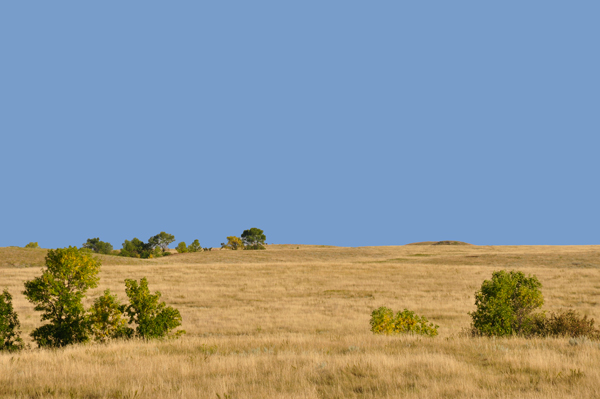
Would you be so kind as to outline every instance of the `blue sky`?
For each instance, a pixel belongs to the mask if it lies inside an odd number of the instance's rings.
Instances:
[[[599,244],[600,54],[598,50],[600,2],[517,1],[495,2],[465,1],[395,2],[321,1],[171,2],[141,1],[100,3],[63,1],[55,2],[4,2],[0,7],[0,246],[23,246],[33,240],[48,248],[80,245],[93,236],[120,248],[124,239],[146,239],[162,230],[175,235],[177,242],[199,239],[203,246],[218,246],[229,235],[239,235],[251,226],[264,229],[268,243],[324,244],[345,246],[396,245],[425,240],[460,240],[478,244]]]

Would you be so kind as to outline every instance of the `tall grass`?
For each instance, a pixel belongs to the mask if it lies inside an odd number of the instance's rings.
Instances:
[[[568,307],[599,320],[598,293],[600,286],[600,251],[598,247],[520,247],[420,246],[352,248],[294,246],[269,246],[268,251],[217,251],[209,253],[183,254],[126,265],[110,265],[110,257],[105,257],[100,286],[90,293],[90,300],[109,288],[125,301],[123,279],[148,277],[151,290],[161,290],[164,300],[181,311],[187,336],[175,341],[118,341],[103,345],[80,345],[57,350],[29,350],[17,355],[0,354],[0,398],[24,397],[139,398],[368,398],[429,397],[434,398],[495,397],[548,398],[579,397],[600,397],[600,346],[596,341],[560,339],[498,339],[462,337],[461,330],[471,323],[467,312],[474,310],[474,293],[494,269],[516,269],[539,276],[548,311]],[[370,333],[370,311],[384,305],[396,309],[409,308],[439,325],[439,337],[379,336]],[[26,335],[39,325],[39,316],[21,294],[23,281],[39,275],[39,267],[23,268],[10,266],[0,267],[0,285],[10,289]]]

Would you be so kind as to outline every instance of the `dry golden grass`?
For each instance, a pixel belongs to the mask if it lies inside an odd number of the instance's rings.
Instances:
[[[415,398],[512,397],[527,398],[600,397],[600,345],[596,342],[561,339],[477,339],[462,337],[460,331],[471,323],[467,312],[474,310],[473,294],[495,269],[514,269],[537,275],[543,285],[547,311],[568,307],[599,320],[600,248],[593,246],[570,246],[504,247],[435,245],[347,248],[318,246],[272,245],[265,251],[218,251],[194,254],[180,254],[151,261],[104,256],[100,286],[88,294],[93,298],[109,287],[125,301],[123,279],[148,277],[151,290],[161,290],[165,301],[181,310],[186,336],[176,341],[154,342],[129,341],[75,346],[57,350],[31,350],[18,354],[0,354],[0,397],[163,398]],[[440,325],[440,336],[432,339],[409,336],[376,336],[369,332],[370,311],[382,305],[398,310],[408,308]],[[30,260],[5,262],[0,248],[0,287],[9,287],[26,335],[39,325],[39,316],[21,294],[24,281],[40,274],[40,267],[25,267]]]

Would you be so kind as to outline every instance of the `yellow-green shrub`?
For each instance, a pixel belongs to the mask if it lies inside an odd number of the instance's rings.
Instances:
[[[378,334],[400,334],[404,333],[424,335],[432,337],[438,335],[438,330],[439,326],[429,322],[425,316],[418,316],[412,311],[405,309],[394,314],[392,310],[386,307],[380,307],[372,312],[370,323],[372,332]]]

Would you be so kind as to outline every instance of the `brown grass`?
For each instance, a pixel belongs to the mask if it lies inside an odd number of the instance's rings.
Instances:
[[[599,320],[598,291],[600,287],[600,247],[590,246],[487,247],[442,245],[350,248],[288,245],[272,245],[265,251],[220,251],[192,254],[179,254],[151,261],[104,256],[100,286],[89,293],[92,298],[108,287],[125,300],[123,279],[148,277],[151,289],[161,291],[165,301],[181,310],[187,335],[179,340],[160,342],[114,342],[107,345],[81,345],[58,350],[29,350],[17,355],[0,355],[0,398],[18,397],[147,398],[369,398],[428,397],[437,398],[490,397],[551,398],[600,396],[600,344],[591,341],[562,339],[474,339],[461,336],[460,331],[469,325],[474,293],[495,269],[514,269],[537,275],[542,283],[548,311],[569,308]],[[407,307],[440,326],[440,336],[434,338],[374,336],[369,330],[370,311],[383,305],[399,310]],[[0,249],[0,285],[9,287],[26,335],[39,325],[39,316],[21,294],[24,281],[40,274],[40,267],[23,267],[33,262],[24,255],[22,263],[12,250],[10,263],[3,258],[9,249]]]

